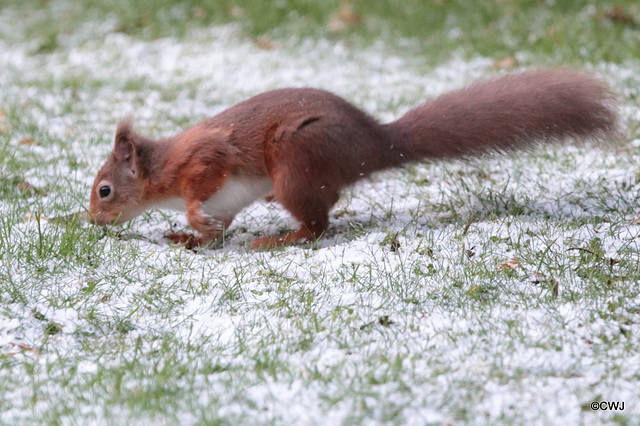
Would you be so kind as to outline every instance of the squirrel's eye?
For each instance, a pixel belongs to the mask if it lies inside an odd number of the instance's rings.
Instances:
[[[101,188],[100,186],[99,193],[101,198],[104,198],[110,195],[111,189],[109,186],[102,186]]]

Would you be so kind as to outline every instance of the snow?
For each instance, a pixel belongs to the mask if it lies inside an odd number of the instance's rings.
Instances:
[[[566,251],[598,238],[608,259],[638,255],[639,225],[632,223],[637,195],[637,155],[588,147],[544,148],[561,159],[548,171],[549,163],[528,156],[413,166],[410,171],[390,171],[360,183],[346,192],[332,213],[330,230],[316,249],[293,247],[271,253],[253,253],[246,247],[255,234],[274,234],[297,225],[279,206],[258,202],[241,212],[232,225],[224,248],[196,254],[169,246],[163,238],[169,222],[186,227],[183,215],[151,213],[133,222],[123,233],[134,238],[105,242],[105,262],[91,269],[80,264],[60,268],[58,259],[50,259],[42,266],[49,271],[63,269],[36,286],[15,257],[1,268],[32,291],[28,304],[7,303],[0,315],[0,347],[3,354],[48,366],[68,357],[81,381],[134,361],[134,348],[114,357],[88,356],[75,334],[88,330],[100,336],[100,324],[87,319],[88,305],[58,306],[51,301],[73,298],[93,280],[98,279],[91,313],[105,321],[129,321],[133,326],[124,340],[133,347],[138,340],[149,359],[140,362],[160,369],[172,360],[152,359],[163,343],[153,337],[170,334],[185,346],[207,340],[218,364],[246,369],[237,387],[203,374],[193,378],[203,388],[196,400],[178,403],[175,418],[185,425],[200,420],[191,408],[216,406],[220,418],[291,424],[399,422],[413,424],[454,422],[463,406],[472,422],[492,424],[507,418],[526,423],[610,421],[609,414],[585,412],[580,406],[596,398],[625,401],[629,418],[640,413],[637,351],[603,345],[620,335],[618,318],[630,318],[631,344],[637,347],[640,328],[637,318],[640,297],[622,301],[610,318],[593,317],[588,298],[551,306],[540,301],[550,293],[532,282],[535,273],[557,277],[560,295],[588,291],[589,282],[570,272],[579,265]],[[159,136],[177,131],[183,121],[192,124],[254,94],[281,86],[312,86],[334,91],[387,122],[423,100],[493,73],[490,58],[454,59],[427,73],[419,72],[419,61],[396,56],[384,44],[356,50],[329,40],[291,42],[274,51],[263,50],[240,35],[236,26],[226,26],[194,31],[183,40],[140,41],[114,32],[97,41],[67,40],[68,47],[47,55],[29,56],[27,45],[0,45],[0,100],[25,107],[26,118],[52,139],[65,141],[69,153],[87,166],[72,170],[64,160],[50,167],[24,170],[26,180],[39,187],[61,180],[70,181],[71,194],[57,193],[43,201],[47,217],[77,209],[78,194],[88,193],[95,173],[109,151],[115,122],[133,110],[139,131]],[[13,407],[0,415],[5,423],[29,422],[31,412],[46,412],[64,391],[57,380],[38,389],[44,395],[32,406],[25,402],[32,394],[28,384],[2,396]],[[556,256],[549,269],[526,259],[513,268],[513,278],[466,276],[464,270],[494,272],[521,251]],[[25,245],[41,232],[55,234],[56,224],[28,222],[13,226],[9,240]],[[638,67],[604,64],[595,68],[619,88],[638,79]],[[496,287],[502,302],[487,310],[457,303],[483,286]],[[42,326],[33,311],[61,327],[40,353],[17,350],[16,343],[36,348],[42,340]],[[127,406],[117,406],[114,418],[98,406],[82,405],[89,419],[136,418]],[[260,356],[288,366],[280,377],[253,375]],[[59,146],[42,144],[29,148],[34,156],[59,158]],[[516,221],[492,214],[509,209],[509,193],[524,213]],[[300,328],[312,316],[325,330],[314,331],[307,348]],[[463,236],[452,212],[463,218],[480,213]],[[283,296],[313,299],[313,303],[277,307]],[[393,254],[384,239],[397,232],[401,249]],[[270,346],[238,354],[232,349],[264,345],[266,336],[274,340]],[[638,120],[640,109],[626,104],[624,116]],[[66,80],[97,83],[70,89]],[[12,136],[12,145],[28,135],[21,129]],[[594,216],[610,216],[611,222],[590,223]],[[568,228],[564,222],[581,218],[585,224]],[[386,314],[393,323],[382,327],[377,320]],[[399,360],[394,372],[384,360]],[[131,378],[126,387],[145,387]],[[33,381],[46,383],[47,371]],[[6,202],[0,202],[0,213],[10,209]],[[146,88],[127,90],[138,81]],[[618,302],[603,296],[596,303]],[[314,374],[338,379],[316,380]],[[133,268],[130,259],[145,260]],[[146,297],[153,290],[162,298]],[[480,168],[485,182],[477,182]]]

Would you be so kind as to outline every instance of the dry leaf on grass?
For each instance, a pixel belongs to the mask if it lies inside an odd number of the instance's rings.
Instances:
[[[344,32],[353,27],[359,25],[362,21],[362,17],[354,11],[352,5],[346,0],[342,0],[339,9],[333,13],[327,24],[328,31],[333,34],[338,34]]]

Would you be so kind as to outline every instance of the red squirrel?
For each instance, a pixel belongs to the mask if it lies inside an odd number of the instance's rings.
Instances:
[[[190,248],[218,241],[237,213],[258,198],[270,194],[301,223],[298,230],[283,235],[254,239],[251,245],[255,249],[283,246],[320,238],[328,228],[330,208],[337,202],[343,188],[378,171],[425,159],[452,159],[564,139],[603,139],[616,137],[619,120],[615,97],[602,81],[568,69],[518,72],[476,83],[419,105],[394,122],[383,124],[341,98],[327,91],[308,88],[285,88],[259,94],[199,123],[175,136],[153,141],[134,132],[130,118],[119,122],[114,149],[98,173],[91,192],[89,212],[93,222],[101,225],[121,223],[130,220],[152,207],[167,207],[186,211],[189,224],[200,235],[170,234],[169,238]]]

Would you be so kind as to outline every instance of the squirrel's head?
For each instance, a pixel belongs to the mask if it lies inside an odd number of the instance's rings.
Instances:
[[[95,179],[90,197],[89,212],[93,222],[100,225],[116,224],[125,222],[144,212],[144,186],[140,174],[140,167],[137,141],[140,137],[132,131],[132,118],[127,118],[119,122],[115,138],[115,145],[113,151],[99,171]]]

